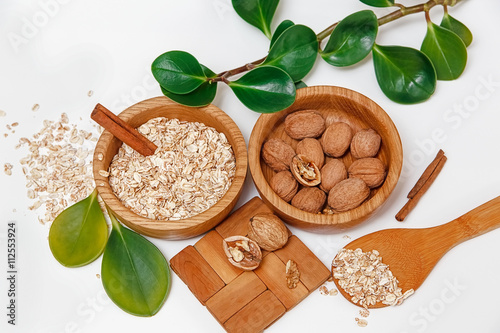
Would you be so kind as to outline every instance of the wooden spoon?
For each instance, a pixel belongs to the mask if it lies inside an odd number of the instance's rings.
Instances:
[[[405,229],[401,228],[381,230],[356,239],[345,246],[346,249],[361,249],[365,252],[377,250],[382,258],[382,262],[389,265],[389,268],[398,280],[403,293],[410,289],[417,290],[422,284],[433,268],[443,255],[457,244],[488,232],[500,226],[500,197],[498,197],[445,224],[435,227],[415,229]],[[350,301],[352,297],[339,286],[337,279],[333,279],[340,293]],[[368,308],[378,308],[388,306],[380,302]]]

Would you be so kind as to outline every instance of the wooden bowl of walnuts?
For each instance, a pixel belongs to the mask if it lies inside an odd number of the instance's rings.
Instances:
[[[364,95],[345,88],[330,86],[314,86],[297,90],[296,100],[292,106],[278,113],[261,115],[254,126],[249,142],[249,165],[252,178],[262,199],[279,216],[288,223],[299,228],[319,232],[333,232],[354,226],[366,220],[385,202],[397,184],[402,169],[403,153],[399,134],[393,122],[382,108]]]
[[[135,128],[158,147],[152,156],[143,156],[125,145],[108,131],[104,131],[98,141],[94,152],[93,167],[94,178],[99,195],[120,221],[130,228],[142,234],[153,237],[172,239],[184,239],[197,236],[211,229],[220,223],[233,209],[241,193],[247,172],[247,148],[241,132],[232,119],[220,109],[212,105],[198,108],[180,105],[163,96],[149,99],[131,106],[119,114],[120,118]],[[228,178],[224,178],[226,165]],[[220,193],[218,197],[213,197],[213,193]]]

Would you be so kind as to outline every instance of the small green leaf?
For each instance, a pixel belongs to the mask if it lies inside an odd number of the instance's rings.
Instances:
[[[278,38],[285,30],[294,25],[294,23],[290,20],[285,20],[280,23],[280,24],[276,29],[272,37],[270,45],[270,49],[272,47]]]
[[[86,265],[90,263],[99,257],[103,251],[107,241],[108,235],[108,230],[106,221],[97,200],[97,190],[95,190],[87,198],[69,207],[59,214],[54,221],[51,226],[49,234],[49,246],[55,258],[63,265],[67,267],[78,267]]]
[[[296,90],[300,89],[301,88],[307,87],[307,84],[306,83],[302,81],[299,81],[295,83]]]
[[[377,35],[378,29],[378,24],[377,17],[372,10],[364,10],[350,15],[343,19],[333,31],[324,50],[321,53],[322,58],[331,65],[338,66],[350,66],[364,59],[371,51]]]
[[[270,26],[275,12],[279,2],[279,0],[232,0],[233,7],[239,16],[245,21],[261,30],[270,40],[272,36]]]
[[[302,25],[293,25],[284,31],[278,38],[271,48],[267,57],[261,65],[268,65],[277,67],[282,69],[288,73],[294,82],[302,79],[312,68],[316,60],[318,49],[318,42],[316,34],[309,27]]]
[[[230,82],[228,84],[238,98],[245,106],[254,111],[262,113],[270,113],[280,111],[294,103],[296,91],[294,82],[286,72],[279,68],[270,66],[261,66],[250,71],[236,81]]]
[[[170,51],[161,55],[155,59],[152,65],[152,72],[154,77],[164,89],[176,94],[185,94],[193,91],[205,82],[206,82],[206,77],[200,64],[195,57],[188,53],[183,51]]]
[[[439,26],[450,30],[457,34],[463,41],[467,48],[472,42],[473,36],[470,30],[461,22],[457,20],[450,15],[445,11],[442,21]]]
[[[205,106],[211,103],[214,99],[216,95],[217,87],[217,82],[206,81],[192,92],[185,94],[175,94],[162,87],[161,88],[163,94],[171,99],[176,102],[183,105],[195,107],[200,107]],[[217,75],[209,69],[203,65],[201,65],[205,74],[209,78],[213,78]]]
[[[422,44],[421,49],[431,60],[436,70],[438,80],[453,80],[458,78],[464,70],[467,62],[467,52],[465,44],[460,37],[450,30],[443,28],[429,21],[427,33]]]
[[[158,312],[167,298],[171,282],[170,271],[166,259],[157,247],[142,236],[120,225],[110,210],[109,212],[113,227],[111,234],[103,256],[101,271],[101,276],[104,288],[111,300],[124,311],[137,316],[152,316]]]
[[[383,46],[375,44],[373,50],[374,65],[377,79],[379,85],[387,97],[396,102],[404,104],[411,104],[421,102],[427,99],[434,93],[436,85],[436,74],[432,63],[426,55],[420,51],[412,48],[397,46]]]
[[[377,7],[389,7],[394,6],[394,0],[360,0],[361,2],[370,6]]]

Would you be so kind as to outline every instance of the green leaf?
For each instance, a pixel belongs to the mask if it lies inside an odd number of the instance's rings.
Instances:
[[[272,36],[270,26],[275,12],[279,2],[279,0],[232,0],[233,7],[239,16],[245,21],[261,30],[270,40]]]
[[[254,111],[262,113],[270,113],[280,111],[294,103],[296,91],[294,82],[286,72],[279,68],[270,66],[261,66],[250,71],[236,81],[230,82],[228,84],[238,98],[245,106]]]
[[[90,263],[99,257],[103,251],[107,241],[108,235],[108,229],[106,221],[97,200],[97,190],[94,190],[87,198],[69,207],[59,214],[52,224],[49,233],[49,246],[55,258],[63,265],[67,267],[78,267],[86,265]]]
[[[377,17],[372,10],[364,10],[350,15],[343,19],[332,32],[327,44],[321,54],[322,58],[331,65],[338,66],[350,66],[364,59],[371,51],[377,35],[378,29],[378,24]]]
[[[464,70],[467,62],[467,52],[465,44],[460,37],[450,30],[443,28],[429,21],[427,33],[422,44],[421,49],[431,60],[436,70],[438,80],[453,80],[458,78]]]
[[[211,103],[214,99],[216,95],[217,87],[217,82],[206,81],[192,92],[185,94],[175,94],[162,87],[161,88],[163,94],[171,99],[176,102],[183,105],[195,107],[200,107],[205,106]],[[203,65],[201,65],[205,74],[209,78],[213,78],[217,75],[209,69]]]
[[[467,48],[472,42],[473,36],[470,30],[461,22],[457,20],[450,15],[446,12],[445,12],[440,26],[447,29],[452,31],[458,35],[463,41]]]
[[[394,0],[360,0],[361,2],[370,6],[377,7],[389,7],[394,6]]]
[[[312,68],[316,60],[318,49],[318,42],[316,34],[309,27],[302,25],[293,25],[284,31],[278,38],[271,48],[267,57],[261,65],[271,65],[282,69],[288,73],[294,82],[301,80]]]
[[[276,29],[272,37],[270,45],[270,49],[272,47],[278,38],[285,30],[294,25],[294,23],[290,20],[285,20],[280,23],[280,24]]]
[[[157,313],[167,298],[171,283],[170,271],[166,259],[156,246],[140,235],[127,228],[121,226],[112,213],[108,211],[114,227],[111,234],[103,256],[101,272],[101,277],[105,291],[113,302],[124,311],[137,316],[152,316]]]
[[[412,48],[397,46],[383,46],[375,44],[373,50],[374,65],[377,79],[379,85],[387,97],[396,102],[404,104],[411,104],[421,102],[427,99],[434,93],[436,85],[436,74],[432,63],[426,55],[420,51]]]
[[[300,89],[301,88],[307,87],[307,84],[306,83],[302,81],[299,81],[295,83],[296,90]]]
[[[175,94],[185,94],[193,91],[205,82],[206,82],[206,77],[200,64],[195,57],[188,53],[183,51],[170,51],[161,55],[155,59],[152,65],[152,74],[162,87]]]

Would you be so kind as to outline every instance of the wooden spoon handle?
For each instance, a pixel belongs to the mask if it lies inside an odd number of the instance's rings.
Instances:
[[[441,226],[435,227],[436,228],[442,228],[446,233],[445,241],[443,245],[447,243],[451,247],[465,241],[483,234],[500,227],[500,196],[499,196],[481,205],[465,214],[450,222]]]

